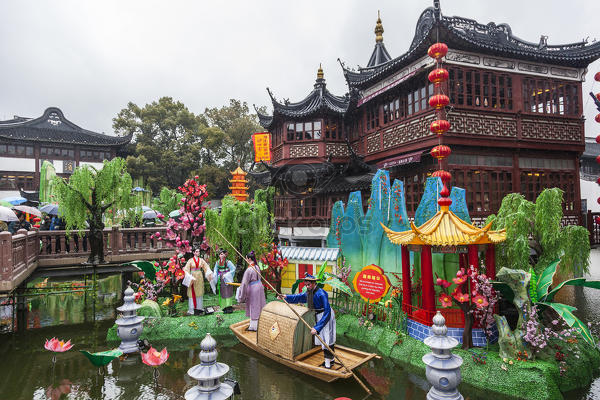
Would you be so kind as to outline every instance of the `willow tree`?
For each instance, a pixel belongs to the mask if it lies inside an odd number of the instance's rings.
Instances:
[[[103,232],[104,226],[103,217],[106,210],[113,206],[119,209],[128,209],[134,205],[134,200],[131,194],[132,186],[132,180],[125,167],[125,161],[119,157],[109,161],[104,161],[103,167],[99,170],[89,165],[84,165],[75,169],[68,181],[64,178],[56,177],[54,181],[54,199],[59,205],[59,211],[66,224],[67,233],[78,229],[80,237],[87,228],[86,221],[89,225],[89,238],[91,251],[87,263],[104,263],[104,256],[103,251],[104,247]]]
[[[561,271],[563,275],[574,275],[578,276],[588,272],[590,251],[589,234],[586,228],[579,226],[561,226],[563,215],[563,190],[556,188],[542,190],[534,203],[525,199],[521,194],[513,193],[506,196],[503,200],[497,215],[489,216],[488,221],[494,219],[492,229],[506,229],[507,240],[498,245],[496,255],[498,268],[504,267],[529,271],[532,266],[536,274],[540,274],[553,260],[560,259]]]
[[[226,196],[223,200],[220,212],[215,209],[207,209],[205,213],[206,221],[206,231],[209,244],[229,251],[229,257],[234,257],[237,261],[237,265],[244,265],[238,252],[245,256],[252,250],[256,253],[257,258],[266,253],[273,238],[272,224],[273,218],[268,211],[266,202],[255,199],[254,203],[241,202],[230,196]],[[239,268],[237,275],[241,276],[245,268]]]

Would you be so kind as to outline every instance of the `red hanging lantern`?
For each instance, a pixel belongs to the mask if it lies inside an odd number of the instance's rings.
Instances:
[[[441,94],[437,94],[439,95],[434,95],[429,98],[429,105],[434,108],[439,109],[443,108],[449,104],[449,97],[445,95]]]
[[[595,118],[595,121],[599,123],[600,123],[600,114],[597,114]]]
[[[595,95],[596,99],[598,99],[599,102],[600,100],[600,92]]]
[[[445,145],[439,145],[432,148],[432,149],[430,153],[431,155],[439,160],[440,160],[447,158],[451,153],[451,148]]]
[[[598,185],[600,185],[600,177],[599,177],[596,182],[597,182]]]
[[[438,84],[442,82],[447,81],[449,77],[449,73],[446,69],[442,68],[436,68],[429,73],[428,76],[429,81],[435,84]]]
[[[600,225],[600,216],[596,216],[598,217],[595,217],[595,223],[599,225]]]
[[[432,45],[431,45],[428,50],[428,54],[431,58],[438,59],[443,57],[447,55],[448,50],[448,46],[446,44],[442,43],[436,43]]]
[[[443,181],[441,182],[446,183],[450,181],[452,177],[450,172],[448,172],[444,170],[438,170],[434,172],[433,172],[432,176],[434,177],[438,177]]]
[[[599,196],[597,200],[598,204],[600,204],[600,198]]]
[[[450,125],[449,121],[445,120],[436,120],[431,123],[430,127],[430,131],[439,135],[440,135],[446,132],[450,129]]]
[[[599,134],[596,138],[596,142],[600,144],[600,136]]]
[[[600,163],[600,156],[599,154],[596,158],[596,161],[599,165]]]
[[[594,77],[595,80],[599,82],[600,82],[600,71],[596,73]]]

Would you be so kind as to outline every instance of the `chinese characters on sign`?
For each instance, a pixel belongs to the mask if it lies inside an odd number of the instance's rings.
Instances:
[[[270,145],[271,140],[270,133],[266,132],[263,133],[254,133],[252,137],[255,155],[255,162],[265,161],[266,162],[271,162]]]
[[[372,264],[365,267],[354,276],[353,283],[354,287],[364,300],[373,303],[380,301],[387,293],[391,286],[389,281],[382,268],[374,264]]]

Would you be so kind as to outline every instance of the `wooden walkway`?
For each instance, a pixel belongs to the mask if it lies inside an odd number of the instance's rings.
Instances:
[[[81,237],[74,231],[68,238],[65,231],[30,231],[20,230],[16,235],[12,235],[8,232],[0,232],[0,293],[7,293],[11,292],[36,271],[41,268],[47,271],[54,269],[63,269],[70,266],[80,266],[88,259],[90,246],[87,237],[88,231],[83,231]],[[151,238],[152,233],[159,232],[164,235],[166,231],[166,227],[140,228],[114,228],[104,230],[104,251],[107,268],[114,269],[114,265],[136,260],[162,260],[170,258],[175,250],[166,246],[164,242]],[[97,272],[102,272],[102,265]]]

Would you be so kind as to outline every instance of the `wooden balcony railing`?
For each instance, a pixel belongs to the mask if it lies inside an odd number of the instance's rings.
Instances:
[[[38,267],[53,267],[73,265],[77,265],[87,261],[91,248],[88,240],[89,231],[73,232],[67,236],[66,231],[29,231],[21,230],[12,236],[9,232],[0,232],[0,292],[11,291],[21,283]],[[160,232],[163,236],[166,232],[166,227],[139,228],[128,228],[112,227],[104,230],[104,254],[106,263],[119,263],[131,261],[138,259],[166,259],[172,255],[173,249],[166,246],[164,242],[151,238],[152,233]]]

